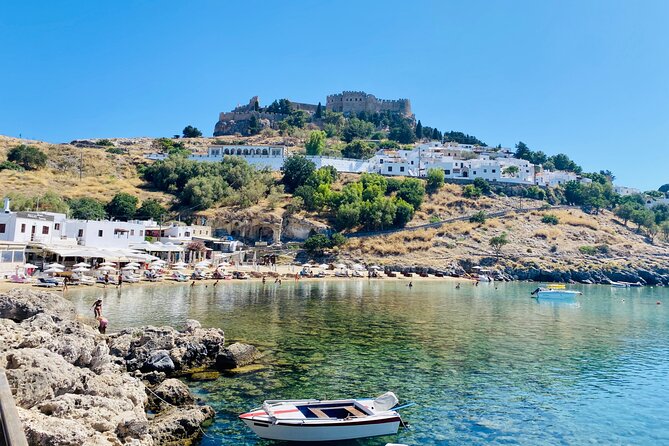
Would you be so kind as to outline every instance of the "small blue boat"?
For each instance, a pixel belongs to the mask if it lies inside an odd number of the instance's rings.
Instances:
[[[565,284],[552,284],[544,286],[538,288],[531,293],[531,296],[539,299],[556,300],[561,300],[572,299],[579,295],[582,295],[581,291],[567,290]]]

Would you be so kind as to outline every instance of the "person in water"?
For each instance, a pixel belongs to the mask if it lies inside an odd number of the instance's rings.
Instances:
[[[456,287],[454,288],[459,289],[460,289],[460,283],[457,283]]]
[[[97,317],[97,319],[99,324],[98,329],[101,334],[105,334],[106,333],[106,329],[108,324],[108,320],[105,318],[101,316]]]
[[[408,285],[409,288],[412,288],[413,286],[413,285],[411,280]]]
[[[92,307],[94,310],[94,315],[96,319],[102,316],[102,299],[97,299],[99,300],[96,300]]]

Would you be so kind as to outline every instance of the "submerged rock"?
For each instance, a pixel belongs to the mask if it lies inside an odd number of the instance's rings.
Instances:
[[[154,407],[159,407],[164,404],[176,406],[194,405],[195,400],[188,387],[182,382],[177,379],[167,379],[161,383],[155,388],[150,391],[150,398],[151,402]]]
[[[240,343],[233,343],[217,355],[215,365],[217,369],[222,369],[224,370],[238,368],[249,364],[256,360],[259,356],[258,350],[252,345]]]
[[[210,406],[196,406],[194,405],[181,408],[174,407],[162,412],[149,422],[149,433],[156,443],[160,445],[181,445],[190,444],[190,440],[197,438],[202,434],[201,425],[206,421],[213,419],[215,412]]]
[[[60,321],[65,320],[70,320],[76,318],[76,312],[73,304],[57,295],[52,293],[21,289],[17,289],[4,293],[0,293],[0,318],[9,319],[19,322],[41,313],[45,313]]]

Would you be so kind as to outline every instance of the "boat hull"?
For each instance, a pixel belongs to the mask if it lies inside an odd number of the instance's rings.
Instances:
[[[556,300],[563,299],[561,300],[568,299],[572,299],[581,294],[580,292],[567,290],[548,290],[544,291],[539,291],[536,296],[541,299],[552,300],[550,299]]]
[[[271,440],[302,442],[333,441],[348,440],[377,436],[396,434],[399,428],[400,422],[399,416],[361,420],[338,420],[331,422],[317,423],[301,422],[288,424],[280,422],[275,424],[267,421],[248,419],[243,419],[244,423],[261,438]]]

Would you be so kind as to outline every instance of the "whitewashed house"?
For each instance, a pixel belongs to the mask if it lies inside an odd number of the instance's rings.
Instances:
[[[52,244],[60,242],[64,237],[64,223],[66,218],[65,214],[48,212],[41,212],[25,211],[13,212],[10,208],[10,199],[4,198],[4,209],[0,216],[0,241],[6,241],[26,243],[33,242],[45,244]]]
[[[638,189],[632,188],[631,187],[619,186],[614,185],[614,191],[618,194],[622,196],[626,196],[639,194],[642,192]]]
[[[207,153],[196,153],[189,156],[188,159],[203,162],[219,162],[223,160],[225,156],[235,156],[243,158],[250,164],[260,168],[266,167],[276,171],[282,168],[286,154],[286,150],[284,146],[253,145],[216,145],[208,147]],[[146,159],[157,160],[162,160],[167,158],[167,154],[157,153],[146,155]]]
[[[144,241],[145,231],[145,224],[134,222],[106,221],[82,220],[67,220],[65,224],[65,230],[68,238],[76,239],[78,245],[97,248],[129,248],[131,244],[139,243]]]

